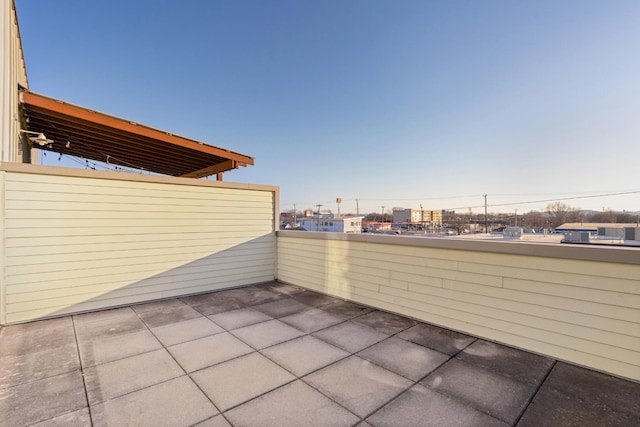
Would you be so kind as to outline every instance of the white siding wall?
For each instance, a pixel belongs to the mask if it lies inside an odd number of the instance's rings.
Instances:
[[[636,249],[578,247],[569,245],[546,245],[511,242],[477,242],[383,236],[319,235],[315,233],[296,234],[280,231],[278,235],[278,280],[290,283],[486,338],[640,381],[640,252]]]
[[[0,55],[2,62],[0,73],[0,161],[20,162],[22,157],[19,139],[19,131],[20,127],[18,109],[19,101],[18,84],[27,87],[27,77],[14,2],[10,0],[2,0],[0,7]]]
[[[57,168],[4,164],[3,169],[27,169],[41,173],[2,172],[3,264],[2,290],[3,294],[2,324],[206,291],[273,280],[275,275],[275,238],[274,223],[278,188],[219,183],[186,179],[132,176],[125,174],[76,172],[87,176],[65,176],[48,173]]]

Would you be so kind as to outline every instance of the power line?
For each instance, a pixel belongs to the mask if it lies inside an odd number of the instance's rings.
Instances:
[[[634,190],[636,191],[631,191],[612,193],[599,194],[593,195],[577,196],[560,198],[544,199],[524,201],[492,204],[486,206],[493,207],[499,207],[519,205],[527,204],[546,203],[561,201],[574,200],[594,198],[615,196],[635,194],[640,194],[640,190]],[[447,209],[450,210],[470,208],[479,208],[485,205],[480,205],[476,206],[467,206]]]
[[[627,195],[640,194],[640,190],[632,190],[628,191],[609,192],[596,194],[576,195],[564,197],[558,197],[528,200],[522,200],[514,202],[510,202],[486,204],[487,207],[505,207],[509,206],[556,202],[563,201],[590,199],[605,197],[609,197]],[[358,209],[360,201],[411,201],[432,200],[455,199],[461,198],[486,197],[483,193],[482,195],[453,196],[445,197],[422,198],[410,199],[398,199],[390,197],[389,198],[367,199],[360,198],[354,199],[342,199],[345,201],[355,201]],[[485,208],[485,204],[477,204],[479,205],[466,206],[448,207],[440,210],[452,210]],[[501,196],[510,196],[506,194],[488,194],[493,198]],[[315,204],[312,202],[297,202],[300,204]],[[332,201],[324,201],[323,204],[330,204]],[[535,194],[543,195],[540,192]]]

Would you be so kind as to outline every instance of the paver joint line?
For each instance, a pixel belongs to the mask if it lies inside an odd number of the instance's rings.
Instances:
[[[535,398],[538,393],[546,382],[557,362],[555,359],[546,373],[543,379],[537,386],[534,392],[531,396],[524,408],[516,419],[513,425],[518,425],[518,424]]]
[[[83,385],[84,389],[84,393],[87,404],[87,408],[89,412],[90,420],[93,420],[92,411],[92,406],[90,403],[86,381],[85,372],[82,359],[80,355],[80,351],[79,349],[77,333],[74,316],[71,316],[71,319],[74,332],[74,336],[76,347],[77,355],[80,367],[80,371]]]
[[[16,372],[18,362],[34,360],[31,355],[54,350],[67,361],[76,356],[70,372],[60,374],[50,368],[37,376],[27,370],[5,389],[38,390],[40,383],[25,389],[25,385],[46,379],[51,384],[71,378],[66,390],[74,390],[72,404],[52,405],[53,410],[17,416],[24,421],[47,417],[41,421],[92,424],[127,419],[113,412],[128,407],[153,408],[155,395],[169,400],[174,387],[180,388],[191,403],[191,412],[182,423],[224,425],[261,417],[250,412],[262,409],[283,417],[287,407],[269,408],[300,395],[296,401],[319,416],[332,408],[343,417],[338,424],[385,423],[397,416],[418,420],[434,409],[446,421],[451,408],[458,408],[464,420],[484,421],[486,425],[529,425],[544,417],[561,421],[568,407],[577,418],[580,407],[603,420],[640,420],[637,405],[626,401],[637,390],[632,384],[618,384],[610,378],[605,380],[584,369],[548,358],[543,362],[531,353],[520,355],[524,351],[376,309],[367,307],[315,292],[273,282],[85,314],[68,316],[68,320],[43,321],[40,328],[18,328],[8,334],[5,327],[0,328],[0,339],[28,333],[16,348],[22,358],[0,366],[0,374]],[[136,381],[118,384],[121,374],[104,377],[122,367],[128,373],[150,365],[162,367],[153,376],[141,371]],[[612,398],[585,392],[603,386]],[[43,333],[55,329],[56,340],[40,340]],[[52,391],[34,397],[50,403]],[[239,342],[232,352],[228,336]],[[609,419],[609,410],[625,414]],[[188,354],[195,349],[206,350],[208,354]],[[568,400],[560,405],[555,391]],[[227,327],[215,322],[216,315]],[[600,405],[589,406],[592,398]],[[26,404],[16,400],[16,408]],[[162,413],[168,406],[155,408]]]

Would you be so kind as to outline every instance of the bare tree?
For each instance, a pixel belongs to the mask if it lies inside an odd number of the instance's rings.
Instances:
[[[554,227],[556,227],[564,223],[569,222],[576,222],[581,220],[580,215],[578,209],[572,207],[566,204],[559,202],[554,202],[546,207],[546,211],[548,212],[551,221]]]
[[[547,224],[548,218],[539,211],[531,211],[523,215],[522,223],[526,226],[531,227],[545,227]]]

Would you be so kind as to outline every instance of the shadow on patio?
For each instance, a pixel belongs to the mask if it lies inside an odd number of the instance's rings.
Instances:
[[[527,426],[554,425],[640,425],[640,384],[624,380],[462,334],[281,283],[270,283],[6,327],[0,329],[0,425],[161,425],[238,426],[245,425],[400,426],[431,425]]]

